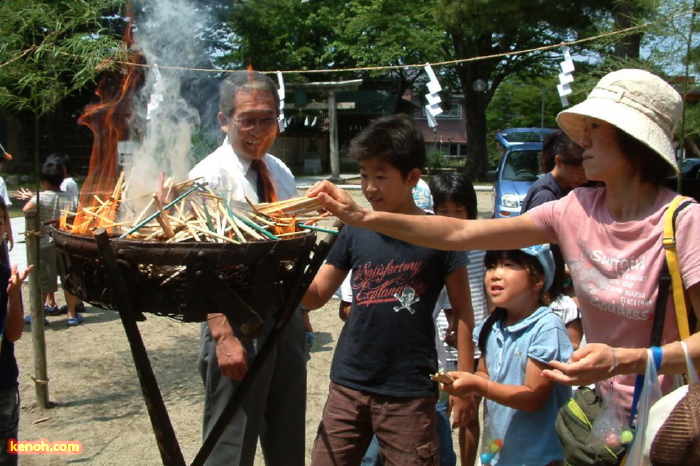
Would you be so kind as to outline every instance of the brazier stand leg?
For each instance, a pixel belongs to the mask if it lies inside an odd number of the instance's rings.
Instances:
[[[132,309],[128,291],[120,271],[114,254],[111,248],[108,235],[104,229],[97,229],[94,235],[102,263],[106,268],[108,280],[112,293],[112,298],[118,310],[129,343],[145,401],[162,460],[164,465],[173,466],[185,466],[185,461],[181,451],[151,365]]]

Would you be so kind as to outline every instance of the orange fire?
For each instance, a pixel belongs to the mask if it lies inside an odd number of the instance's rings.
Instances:
[[[121,182],[117,187],[119,175],[117,148],[119,141],[128,139],[129,131],[128,122],[132,114],[132,98],[140,83],[143,75],[143,68],[136,65],[142,57],[135,50],[132,63],[124,63],[120,74],[113,73],[103,76],[95,93],[99,98],[99,103],[88,105],[78,122],[91,128],[94,138],[88,174],[81,190],[78,210],[71,229],[73,233],[85,235],[90,233],[95,227],[108,226],[116,221],[116,211],[119,198],[113,199],[110,208],[100,213],[99,217],[86,213],[85,209],[97,207],[115,194],[115,188],[120,189]],[[133,46],[132,27],[131,20],[124,35],[123,42],[128,46]],[[61,229],[68,229],[67,222],[62,218]]]

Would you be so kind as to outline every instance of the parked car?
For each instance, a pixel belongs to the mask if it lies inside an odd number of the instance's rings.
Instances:
[[[491,171],[487,175],[488,179],[494,183],[493,197],[494,201],[493,217],[499,218],[516,216],[520,214],[521,204],[530,186],[542,175],[539,166],[539,161],[544,139],[555,130],[542,128],[509,128],[499,132],[496,136],[497,141],[503,146],[504,152],[495,171]]]
[[[700,158],[686,158],[681,161],[680,167],[681,169],[681,186],[680,193],[686,196],[689,196],[700,202]],[[678,190],[678,177],[667,179],[666,186],[676,191]]]

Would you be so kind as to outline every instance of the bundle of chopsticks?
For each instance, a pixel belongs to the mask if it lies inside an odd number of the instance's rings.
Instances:
[[[61,229],[77,234],[90,235],[96,228],[105,228],[114,237],[144,241],[155,241],[172,243],[196,241],[239,244],[253,241],[282,239],[302,234],[309,230],[318,230],[331,233],[335,231],[316,226],[317,222],[327,218],[327,214],[318,214],[323,208],[315,198],[299,197],[272,203],[253,204],[249,202],[231,202],[207,188],[205,184],[193,179],[175,184],[171,179],[163,180],[158,191],[154,193],[145,208],[127,221],[118,221],[119,213],[128,190],[122,173],[113,192],[105,199],[94,196],[94,205],[87,207],[80,206],[77,212],[64,214],[59,224]]]

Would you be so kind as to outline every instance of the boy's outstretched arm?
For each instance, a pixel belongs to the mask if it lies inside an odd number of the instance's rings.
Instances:
[[[312,283],[302,299],[302,304],[311,310],[319,308],[326,304],[340,286],[347,275],[348,271],[339,268],[331,264],[325,263],[316,275]]]
[[[8,303],[7,302],[8,310],[7,308],[8,315],[6,323],[5,336],[9,341],[14,342],[20,339],[22,335],[24,323],[21,302],[21,294],[20,292],[22,283],[26,278],[34,266],[30,265],[23,272],[19,272],[16,265],[13,265],[7,287]]]

